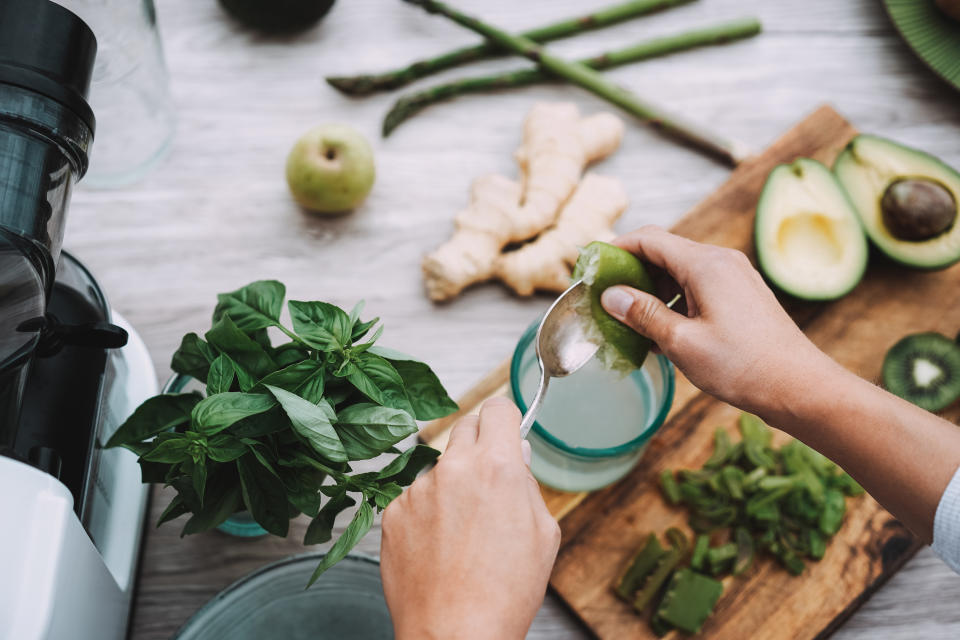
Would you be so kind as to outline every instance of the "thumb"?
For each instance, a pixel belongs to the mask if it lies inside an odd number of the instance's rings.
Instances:
[[[684,316],[671,310],[656,296],[630,287],[619,285],[605,289],[601,297],[601,304],[608,313],[637,332],[649,338],[662,347],[679,324],[688,320]]]

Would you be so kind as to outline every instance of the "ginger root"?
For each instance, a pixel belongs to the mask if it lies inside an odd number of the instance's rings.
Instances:
[[[521,173],[521,184],[497,175],[482,176],[472,183],[470,204],[455,217],[456,230],[451,239],[423,259],[422,267],[428,296],[435,301],[449,300],[472,283],[487,280],[494,276],[496,259],[507,244],[530,240],[553,224],[561,208],[575,190],[585,166],[612,153],[618,146],[623,134],[623,122],[606,112],[582,118],[576,106],[570,103],[542,103],[534,106],[525,120],[522,144],[515,154]]]
[[[578,248],[596,240],[608,241],[615,237],[611,227],[627,207],[628,199],[622,183],[616,179],[588,173],[561,211],[554,226],[542,234],[534,241],[516,250],[501,254],[494,264],[494,275],[521,296],[531,295],[536,291],[562,292],[569,287],[572,268],[578,257]]]

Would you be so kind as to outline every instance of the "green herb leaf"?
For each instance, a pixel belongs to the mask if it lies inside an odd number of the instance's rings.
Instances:
[[[243,501],[254,520],[270,533],[284,538],[287,534],[289,527],[286,492],[281,480],[261,464],[252,453],[243,456],[236,461],[242,488]]]
[[[307,344],[314,348],[326,351],[342,349],[351,343],[351,322],[349,316],[340,308],[328,303],[316,301],[311,302],[295,301],[289,301],[288,306],[295,333]]]
[[[304,537],[304,544],[310,545],[323,543],[329,541],[332,537],[332,531],[337,515],[346,509],[356,504],[355,500],[347,495],[345,491],[341,491],[331,497],[310,523]]]
[[[264,412],[275,406],[276,402],[269,395],[238,392],[226,392],[204,398],[192,410],[192,422],[197,430],[207,435],[211,435],[219,432],[244,418]]]
[[[379,404],[389,407],[403,410],[414,416],[413,408],[404,389],[404,383],[398,372],[387,360],[373,353],[368,352],[357,355],[355,360],[348,369],[347,380],[370,399]]]
[[[224,315],[217,322],[206,334],[206,338],[218,351],[227,355],[233,360],[256,377],[260,378],[276,370],[277,366],[263,346],[241,331],[228,315]]]
[[[434,462],[439,457],[440,452],[426,445],[419,444],[404,451],[381,470],[376,477],[383,482],[394,482],[402,486],[406,486],[412,483],[421,470]]]
[[[386,508],[392,500],[399,496],[402,493],[403,489],[398,483],[389,482],[380,486],[374,493],[374,502],[379,511]]]
[[[336,431],[346,450],[348,458],[352,460],[359,460],[372,458],[386,451],[395,444],[410,435],[417,432],[416,422],[408,413],[402,410],[367,403],[353,405],[343,409],[337,418]]]
[[[179,374],[190,376],[201,381],[206,379],[209,367],[217,355],[211,347],[194,333],[188,333],[183,338],[180,346],[174,354],[171,363],[171,369]]]
[[[313,360],[303,360],[272,373],[259,381],[258,386],[264,386],[271,385],[295,394],[314,404],[318,403],[323,399],[324,385],[324,368],[320,362]]]
[[[363,501],[354,517],[344,532],[326,554],[312,575],[308,583],[308,587],[312,585],[326,570],[341,560],[369,530],[372,525],[374,516],[372,507],[367,502]]]
[[[180,463],[190,458],[188,450],[190,443],[186,438],[181,437],[167,439],[160,442],[142,457],[145,461],[173,464]]]
[[[206,381],[208,395],[212,395],[227,392],[229,391],[234,379],[234,370],[231,359],[227,356],[219,355],[210,366]]]
[[[157,524],[158,528],[162,524],[189,512],[189,510],[179,495],[175,495],[171,501],[159,517]]]
[[[211,530],[219,525],[243,507],[240,482],[235,465],[220,465],[213,470],[207,483],[203,497],[203,506],[195,512],[185,525],[182,534],[186,535]]]
[[[327,474],[316,470],[281,466],[277,470],[287,490],[288,500],[298,511],[308,515],[312,518],[316,516],[320,508],[322,500],[322,495],[318,490]]]
[[[247,449],[246,445],[233,435],[225,433],[220,433],[213,436],[208,440],[207,447],[207,455],[216,462],[224,463],[233,461],[246,453]]]
[[[332,410],[328,405],[325,409],[287,391],[270,385],[265,385],[281,404],[296,431],[305,438],[313,449],[323,456],[334,462],[348,460],[344,447],[331,423],[329,416]]]
[[[207,479],[207,472],[206,457],[201,457],[193,460],[192,476],[194,489],[201,499],[201,506],[204,502],[204,496]]]
[[[165,394],[152,397],[139,406],[127,420],[119,426],[104,446],[109,448],[127,444],[138,443],[159,433],[173,429],[189,422],[191,410],[201,401],[201,395],[194,393],[186,394]]]
[[[432,420],[446,416],[458,410],[458,405],[451,399],[435,374],[428,365],[400,352],[380,347],[371,347],[370,353],[380,356],[388,360],[400,376],[415,417],[419,420]]]
[[[218,294],[218,303],[214,311],[213,318],[215,323],[228,314],[239,329],[248,333],[279,324],[283,301],[285,294],[285,287],[282,283],[272,280],[265,280],[252,283],[233,292]]]
[[[309,358],[309,353],[300,342],[289,342],[272,349],[272,357],[279,367],[286,367],[295,363]]]

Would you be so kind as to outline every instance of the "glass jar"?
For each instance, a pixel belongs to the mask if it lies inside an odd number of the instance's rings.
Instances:
[[[552,380],[542,409],[528,436],[532,451],[531,471],[540,482],[555,489],[574,492],[594,490],[609,485],[626,475],[640,459],[650,439],[663,424],[672,404],[674,389],[674,371],[672,363],[662,355],[650,353],[642,368],[625,375],[606,369],[596,358],[569,377]],[[513,355],[510,372],[510,387],[514,400],[523,413],[536,392],[540,374],[534,343],[539,320],[522,335]]]

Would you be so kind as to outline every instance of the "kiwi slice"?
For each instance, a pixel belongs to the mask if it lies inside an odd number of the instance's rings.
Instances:
[[[882,373],[884,385],[889,391],[928,411],[938,411],[948,406],[960,396],[960,344],[939,333],[928,332],[909,335],[897,342],[887,353],[883,362]]]
[[[600,299],[604,290],[615,285],[625,285],[651,293],[655,290],[653,282],[642,262],[632,254],[606,242],[594,241],[582,249],[573,274],[574,280],[583,280],[589,289],[589,309],[583,312],[591,318],[589,331],[600,346],[598,356],[605,366],[612,369],[627,372],[642,366],[650,349],[651,341],[616,319],[603,309]]]

